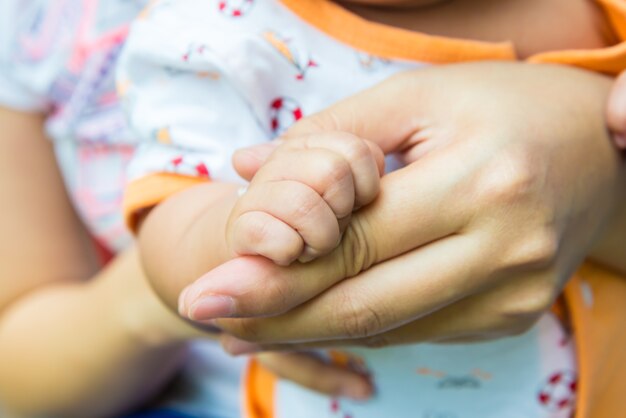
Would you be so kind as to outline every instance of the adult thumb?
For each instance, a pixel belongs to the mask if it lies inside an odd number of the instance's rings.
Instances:
[[[350,133],[364,139],[370,140],[379,146],[385,154],[399,151],[410,146],[410,141],[423,126],[420,122],[420,109],[426,107],[432,111],[431,102],[439,102],[438,97],[429,93],[439,74],[428,69],[421,69],[395,75],[375,86],[342,100],[319,112],[303,118],[289,128],[283,136],[287,140],[291,137],[314,134],[320,132],[337,131]]]
[[[395,75],[374,87],[342,100],[319,112],[303,118],[290,127],[278,140],[288,140],[294,137],[311,135],[316,133],[337,131],[350,133],[364,139],[370,140],[379,146],[385,154],[409,148],[412,142],[423,127],[422,121],[419,117],[418,108],[428,108],[431,113],[436,113],[433,104],[443,102],[438,99],[439,95],[429,94],[432,86],[438,85],[440,74],[429,69],[422,69]],[[275,141],[241,149],[234,154],[233,163],[235,169],[245,180],[250,180],[273,151],[279,143]],[[449,68],[453,72],[457,70]]]

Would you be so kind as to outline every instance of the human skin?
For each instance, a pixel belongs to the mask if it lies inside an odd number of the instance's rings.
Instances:
[[[353,135],[336,133],[321,135],[304,136],[281,143],[255,175],[231,212],[226,230],[226,244],[235,255],[261,255],[278,264],[287,265],[296,260],[308,261],[330,252],[339,244],[342,231],[354,210],[370,203],[378,194],[380,177],[384,172],[384,157],[382,151],[374,144]]]
[[[514,45],[518,58],[524,59],[540,52],[576,49],[592,49],[606,47],[618,42],[603,11],[595,1],[582,0],[381,0],[345,0],[338,3],[367,20],[432,35],[491,42],[510,42]]]
[[[46,417],[73,418],[116,416],[155,397],[177,371],[186,357],[185,342],[193,339],[214,337],[183,321],[162,303],[149,286],[135,248],[127,249],[102,269],[88,232],[77,216],[69,200],[56,163],[51,143],[43,134],[43,116],[0,108],[0,125],[2,129],[0,144],[0,192],[3,197],[3,211],[0,220],[0,384],[0,401],[3,417],[12,418]],[[283,377],[302,382],[314,382],[313,388],[337,395],[357,397],[369,390],[364,377],[352,372],[327,365],[312,367],[300,361],[288,369],[277,370]],[[283,364],[282,355],[275,355],[278,364]],[[312,379],[323,372],[324,379]],[[285,356],[285,361],[290,362],[293,356]]]
[[[366,19],[396,27],[430,34],[491,42],[507,41],[514,45],[520,59],[535,53],[561,49],[600,48],[611,44],[615,39],[606,18],[597,5],[586,0],[559,0],[546,3],[540,0],[510,0],[504,1],[480,0],[439,1],[435,0],[350,0],[338,2]],[[181,266],[172,261],[181,257],[168,257],[163,249],[168,245],[160,243],[164,237],[173,238],[176,243],[182,236],[186,239],[195,233],[170,231],[164,234],[141,232],[140,239],[143,254],[148,254],[147,259],[154,259],[159,268],[151,268],[152,262],[147,260],[148,273],[156,288],[169,306],[175,303],[174,293],[202,268],[208,268],[220,260],[225,261],[223,245],[215,245],[197,231],[197,243],[202,245],[191,245],[172,253],[181,255],[181,251],[187,253],[195,248],[208,248],[215,258],[211,262],[185,263]],[[220,207],[216,206],[209,208],[201,202],[200,194],[227,193],[222,186],[213,185],[199,186],[204,192],[190,192],[158,206],[156,210],[159,214],[148,217],[147,224],[152,225],[162,222],[150,222],[150,218],[163,220],[166,225],[169,219],[196,217],[194,222],[206,217],[206,223],[195,228],[199,231],[214,230],[222,237],[223,219],[235,200],[232,191]],[[165,256],[161,261],[149,254],[161,254]],[[460,28],[460,32],[450,32],[451,28]],[[533,30],[529,33],[528,23],[532,23]],[[576,27],[577,31],[570,31],[571,27]],[[187,208],[187,198],[191,204]],[[169,224],[166,228],[176,228]],[[559,19],[552,18],[558,14]]]
[[[260,258],[246,257],[231,261],[206,274],[182,293],[178,310],[187,315],[192,305],[214,297],[230,299],[228,315],[193,315],[194,320],[210,322],[235,337],[223,337],[224,345],[233,353],[270,349],[289,349],[339,345],[363,345],[376,346],[424,341],[481,340],[524,332],[550,306],[572,273],[587,255],[607,245],[607,238],[624,229],[624,161],[609,140],[603,116],[611,79],[569,68],[543,65],[478,63],[448,66],[403,74],[337,105],[295,127],[291,135],[330,130],[348,131],[376,142],[385,152],[399,150],[410,165],[382,178],[380,198],[354,215],[339,248],[328,256],[305,265],[277,266]],[[254,152],[239,156],[239,171],[252,175],[261,161]],[[380,112],[380,103],[390,103],[390,112]],[[227,316],[247,319],[216,319]]]
[[[616,80],[612,89],[607,108],[607,123],[614,135],[614,139],[617,146],[621,149],[626,149],[626,72],[624,70]]]
[[[100,266],[91,238],[72,207],[56,164],[50,141],[43,134],[43,116],[0,109],[2,136],[0,143],[0,191],[3,197],[3,211],[0,220],[0,367],[0,402],[4,413],[12,417],[48,416],[65,418],[90,416],[96,418],[119,413],[153,396],[165,384],[180,365],[184,339],[200,334],[164,307],[149,287],[134,249],[128,250],[99,272]]]

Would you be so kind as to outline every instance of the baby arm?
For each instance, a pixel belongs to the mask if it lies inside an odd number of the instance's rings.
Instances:
[[[384,164],[382,152],[372,143],[344,133],[330,133],[290,139],[281,144],[272,154],[254,177],[247,191],[239,198],[237,185],[217,182],[204,183],[175,194],[158,205],[147,215],[139,230],[139,243],[146,271],[154,287],[169,306],[174,307],[181,289],[206,272],[237,255],[262,255],[277,263],[288,264],[297,259],[310,260],[334,249],[339,242],[342,231],[354,209],[366,205],[376,197]]]
[[[336,247],[353,211],[371,202],[378,194],[380,177],[384,171],[384,157],[382,151],[374,144],[350,134],[338,132],[331,132],[289,139],[283,142],[269,157],[255,175],[246,191],[236,203],[228,223],[226,236],[233,255],[261,255],[281,265],[287,265],[296,260],[306,262],[328,253]]]
[[[173,195],[154,207],[145,217],[138,230],[138,245],[143,265],[150,283],[162,300],[172,309],[176,309],[178,296],[186,285],[209,270],[230,259],[225,243],[225,224],[237,198],[238,185],[218,182],[207,182],[189,188]]]
[[[139,250],[148,279],[160,297],[174,310],[181,288],[230,257],[225,242],[225,225],[237,197],[241,183],[230,164],[229,155],[242,146],[266,141],[268,135],[256,118],[245,98],[235,86],[218,50],[224,35],[218,31],[221,26],[207,23],[207,18],[217,19],[221,16],[199,16],[190,20],[185,17],[192,2],[185,2],[171,8],[161,1],[134,23],[119,62],[117,75],[118,91],[124,103],[129,123],[141,142],[130,166],[124,204],[127,219],[138,235]],[[178,37],[172,37],[171,33],[181,33],[181,21],[187,29]]]

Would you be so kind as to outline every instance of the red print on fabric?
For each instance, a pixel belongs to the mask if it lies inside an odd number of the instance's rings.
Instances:
[[[273,100],[270,104],[270,128],[273,134],[278,135],[280,134],[295,122],[303,117],[303,112],[301,106],[293,99],[286,97],[280,97]]]
[[[248,13],[254,4],[254,0],[220,0],[218,4],[218,8],[221,13],[229,17],[238,18],[236,17],[241,17]]]
[[[572,371],[566,370],[556,372],[546,378],[546,380],[538,392],[537,399],[542,406],[551,411],[557,411],[562,410],[575,404],[577,388],[577,375]]]

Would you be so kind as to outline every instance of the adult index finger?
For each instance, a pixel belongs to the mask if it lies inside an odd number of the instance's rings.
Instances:
[[[471,164],[459,165],[441,164],[441,158],[451,161],[446,152],[439,152],[384,177],[381,184],[381,192],[376,201],[354,215],[338,248],[328,255],[305,265],[296,263],[288,267],[276,266],[266,260],[253,257],[240,258],[229,262],[208,273],[187,288],[181,295],[179,307],[182,314],[196,320],[206,320],[224,317],[250,317],[279,315],[311,299],[343,279],[354,276],[380,262],[398,256],[423,245],[462,231],[472,217],[473,210],[470,198],[464,198],[462,190],[470,189],[464,182],[472,180],[467,171]],[[201,306],[210,307],[206,309],[196,309]]]

